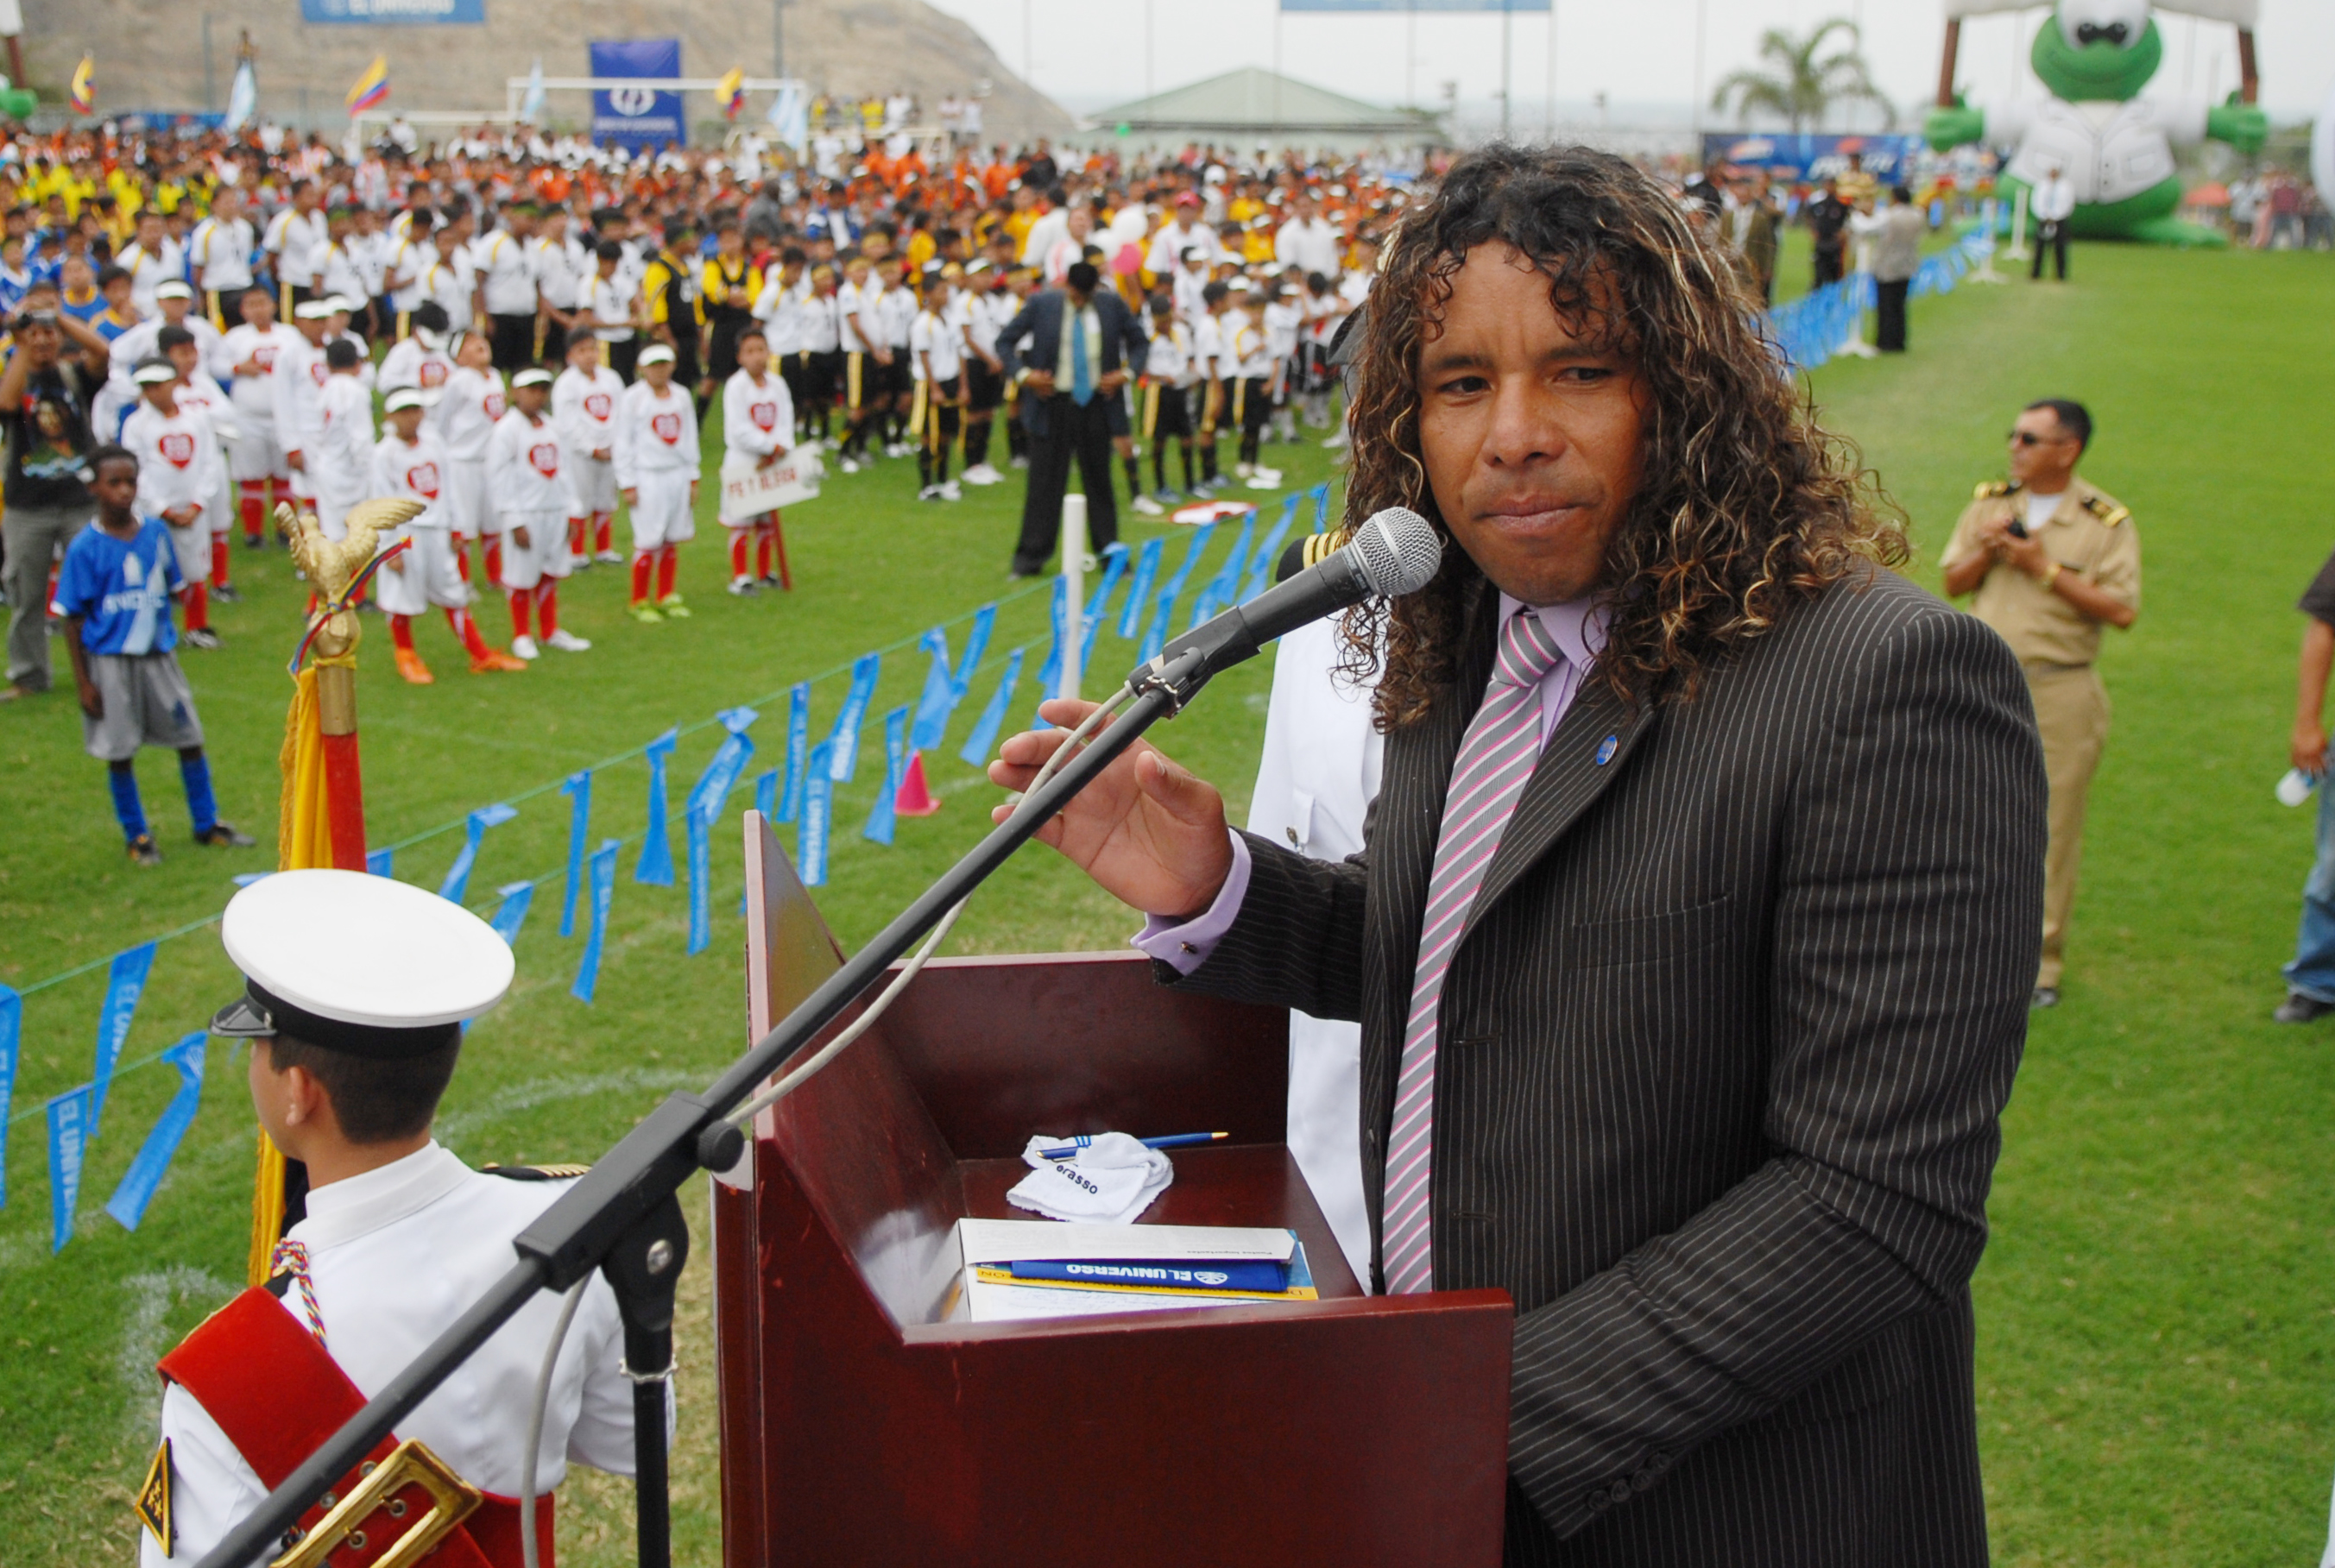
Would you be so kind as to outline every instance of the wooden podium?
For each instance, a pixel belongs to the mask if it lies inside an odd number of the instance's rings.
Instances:
[[[1025,1567],[1063,1556],[1117,1563],[1489,1565],[1501,1558],[1512,1308],[1499,1291],[1377,1299],[1361,1294],[1285,1144],[1286,1013],[1176,993],[1155,985],[1146,959],[1133,953],[935,960],[870,1032],[757,1122],[747,1157],[712,1187],[726,1568],[867,1563]],[[1138,1133],[1226,1129],[1230,1144],[1177,1152],[1175,1182],[1143,1217],[1160,1224],[1287,1225],[1303,1238],[1322,1301],[993,1324],[941,1321],[958,1269],[953,1226],[959,1216],[1029,1217],[1004,1204],[1028,1136],[1116,1130]],[[759,1038],[839,965],[840,952],[760,813],[746,813],[749,1034]]]

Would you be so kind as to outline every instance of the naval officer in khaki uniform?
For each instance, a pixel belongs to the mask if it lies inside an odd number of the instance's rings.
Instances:
[[[2086,798],[2107,738],[2110,706],[2094,666],[2104,624],[2127,629],[2137,617],[2140,597],[2140,547],[2127,508],[2074,472],[2092,437],[2091,419],[2081,404],[2053,398],[2023,410],[2010,436],[2010,481],[1982,484],[1958,522],[1943,561],[1945,592],[1954,598],[1975,593],[1972,611],[2007,641],[2027,673],[2046,760],[2049,794],[2043,944],[2033,1004],[2046,1008],[2058,1002],[2065,934],[2075,889]]]

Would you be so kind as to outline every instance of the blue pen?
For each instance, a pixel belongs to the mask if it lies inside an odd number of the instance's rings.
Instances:
[[[1158,1137],[1138,1140],[1147,1147],[1162,1149],[1197,1146],[1227,1139],[1229,1133],[1219,1131],[1207,1133],[1192,1133]],[[1067,1145],[1041,1149],[1042,1157],[1051,1160],[1071,1159],[1093,1143],[1092,1135],[1078,1135]]]

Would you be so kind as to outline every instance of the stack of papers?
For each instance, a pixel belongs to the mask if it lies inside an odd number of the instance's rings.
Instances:
[[[1314,1300],[1318,1297],[1301,1244],[1291,1230],[1266,1228],[1085,1224],[963,1218],[956,1225],[963,1263],[959,1298],[948,1316],[987,1321]]]

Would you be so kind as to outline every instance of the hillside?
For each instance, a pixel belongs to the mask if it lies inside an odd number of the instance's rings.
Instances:
[[[97,60],[101,111],[205,107],[203,15],[211,16],[210,107],[224,107],[238,34],[247,30],[257,52],[262,111],[286,122],[339,127],[341,97],[376,53],[387,54],[393,79],[392,106],[411,110],[502,109],[508,77],[525,74],[539,55],[547,76],[586,74],[586,39],[680,36],[683,73],[714,78],[734,65],[763,76],[773,67],[773,8],[763,0],[703,0],[687,6],[625,4],[616,0],[484,0],[484,25],[368,25],[303,23],[298,0],[207,0],[203,8],[155,4],[150,0],[24,0],[26,67],[34,82],[63,83],[84,52]],[[787,73],[805,78],[815,92],[853,95],[906,88],[931,115],[940,97],[987,90],[986,136],[1011,140],[1069,131],[1071,117],[1009,72],[973,28],[917,0],[792,0],[784,9]],[[581,93],[552,93],[547,110],[554,122],[582,122],[589,111]],[[717,117],[709,94],[693,94],[686,108],[691,125]]]

